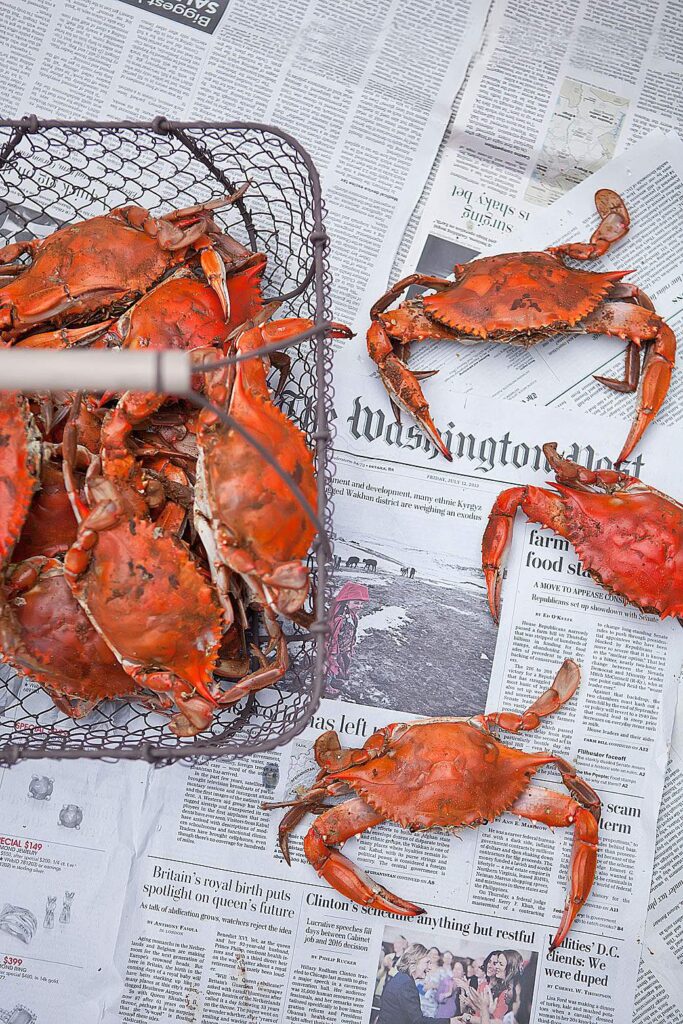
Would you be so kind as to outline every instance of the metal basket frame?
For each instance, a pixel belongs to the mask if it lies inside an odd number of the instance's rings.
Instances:
[[[97,742],[81,736],[75,741],[48,734],[41,728],[24,724],[20,735],[15,728],[7,743],[0,739],[0,766],[36,758],[71,759],[78,758],[143,760],[156,766],[184,759],[245,755],[266,751],[292,740],[303,731],[317,708],[323,691],[330,579],[332,522],[331,494],[333,471],[331,456],[332,382],[332,355],[328,340],[331,327],[330,305],[329,238],[324,225],[324,206],[319,175],[310,155],[289,133],[267,124],[244,121],[218,122],[175,122],[159,116],[150,122],[120,121],[116,122],[41,120],[34,115],[17,120],[0,120],[0,130],[12,132],[0,151],[0,187],[4,171],[26,137],[59,128],[65,132],[141,132],[166,137],[185,147],[227,192],[236,188],[200,140],[202,132],[223,133],[227,141],[232,133],[246,133],[279,140],[305,168],[310,195],[308,213],[312,227],[307,238],[310,254],[304,274],[292,289],[272,297],[288,303],[306,294],[314,327],[287,343],[292,349],[308,342],[312,346],[315,371],[314,429],[309,431],[316,462],[318,531],[311,550],[315,619],[308,632],[295,628],[288,641],[299,646],[299,660],[310,663],[310,669],[298,682],[303,684],[303,703],[293,709],[287,707],[290,692],[286,690],[280,710],[266,712],[267,727],[259,726],[253,739],[248,731],[262,709],[253,695],[231,709],[231,719],[222,732],[208,736],[204,733],[189,741],[177,739],[166,729],[161,743],[145,738],[126,745],[119,739],[109,744],[98,731]],[[258,229],[250,213],[248,195],[234,203],[240,214],[252,249],[258,249]],[[7,724],[2,722],[1,738]]]

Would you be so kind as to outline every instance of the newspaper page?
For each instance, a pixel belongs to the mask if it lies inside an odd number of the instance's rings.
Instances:
[[[6,114],[36,113],[41,117],[148,120],[160,114],[174,119],[217,121],[245,119],[273,124],[292,133],[311,153],[323,177],[328,229],[334,245],[334,306],[336,318],[353,324],[365,296],[382,289],[407,220],[431,167],[469,61],[479,44],[489,4],[480,0],[429,0],[417,5],[410,0],[329,4],[321,0],[291,0],[279,4],[258,0],[168,0],[5,0],[0,11],[0,23],[4,28],[2,83]]]
[[[648,1024],[656,1020],[683,1021],[683,851],[680,840],[680,824],[683,805],[683,711],[680,702],[675,720],[662,801],[658,820],[654,867],[643,950],[638,999],[634,1016],[634,1024]]]
[[[571,0],[549,7],[538,0],[494,0],[483,45],[473,65],[441,158],[437,176],[405,266],[429,273],[450,273],[453,263],[467,260],[496,242],[503,242],[540,207],[556,200],[651,130],[677,128],[683,123],[680,85],[683,63],[679,0],[629,0],[616,6],[589,0]],[[453,260],[452,245],[460,250]]]
[[[335,501],[341,531],[333,637],[351,628],[353,641],[333,648],[327,679],[333,697],[325,700],[306,732],[290,746],[241,761],[172,768],[153,775],[143,810],[145,831],[128,888],[116,964],[125,988],[105,1018],[107,1024],[190,1021],[211,1024],[225,1020],[365,1024],[376,1022],[400,953],[419,942],[430,951],[431,964],[417,984],[422,1014],[479,1019],[472,983],[489,990],[492,1020],[513,1009],[518,1024],[587,1024],[630,1020],[646,915],[655,831],[683,646],[679,624],[643,615],[593,583],[568,543],[534,524],[518,520],[503,590],[503,616],[496,645],[481,572],[481,537],[489,508],[503,487],[545,482],[550,474],[539,445],[548,439],[585,465],[606,466],[619,441],[618,423],[494,400],[451,395],[436,411],[451,420],[453,465],[438,462],[417,441],[398,446],[380,429],[381,417],[362,403],[353,449],[340,429]],[[303,825],[290,838],[292,866],[286,866],[276,844],[282,811],[258,811],[260,802],[294,798],[316,778],[311,742],[325,730],[336,729],[344,746],[356,747],[389,722],[436,714],[471,715],[496,708],[522,712],[544,690],[567,655],[581,664],[583,679],[576,696],[534,732],[500,739],[519,748],[561,752],[599,792],[603,806],[596,884],[566,943],[551,955],[548,948],[564,903],[572,829],[554,830],[507,814],[476,830],[412,832],[386,822],[348,841],[344,852],[382,885],[425,908],[425,915],[410,920],[351,904],[317,875],[302,853]],[[680,485],[664,454],[680,437],[669,427],[663,447],[647,443],[628,468],[674,494]],[[558,793],[564,789],[553,771],[543,769],[536,781]]]
[[[75,1024],[93,1024],[101,1019],[107,999],[121,984],[112,962],[133,857],[147,775],[147,767],[87,761],[39,761],[0,770],[0,800],[3,804],[0,843],[0,1020],[21,1024],[55,1024],[66,1020]]]

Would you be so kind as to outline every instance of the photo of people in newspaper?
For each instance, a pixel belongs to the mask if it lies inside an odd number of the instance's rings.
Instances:
[[[491,943],[453,935],[443,937],[431,932],[418,932],[408,928],[387,927],[384,932],[369,1024],[412,1024],[421,1014],[424,1019],[457,1020],[475,1024],[485,1020],[526,1024],[530,1022],[537,968],[537,952],[515,948],[492,948]]]

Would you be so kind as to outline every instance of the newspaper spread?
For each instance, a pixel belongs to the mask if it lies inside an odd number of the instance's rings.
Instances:
[[[481,534],[490,506],[503,486],[545,482],[549,473],[538,442],[553,438],[567,454],[596,467],[619,442],[619,423],[503,402],[451,396],[436,403],[455,422],[453,466],[438,465],[424,450],[397,450],[371,432],[351,447],[340,433],[335,501],[344,534],[338,540],[339,590],[357,597],[355,646],[343,671],[331,663],[328,681],[337,699],[326,699],[304,735],[287,748],[235,763],[172,768],[155,774],[143,807],[144,829],[127,894],[115,964],[124,984],[121,1000],[108,1008],[107,1024],[139,1021],[310,1021],[314,1024],[369,1024],[376,1020],[397,953],[415,942],[461,962],[463,982],[451,1016],[468,1013],[468,977],[483,980],[492,952],[515,965],[515,1019],[521,1024],[630,1021],[647,907],[657,814],[683,648],[679,624],[643,615],[592,583],[568,543],[531,523],[518,522],[503,593],[503,614],[497,647],[480,570]],[[566,655],[582,664],[583,683],[574,699],[533,733],[503,739],[526,749],[560,750],[599,791],[603,804],[600,859],[594,891],[564,945],[552,955],[548,950],[564,901],[572,829],[551,830],[509,814],[475,831],[411,833],[387,822],[346,843],[345,852],[383,885],[426,908],[425,917],[408,920],[351,904],[317,876],[302,852],[303,826],[291,838],[292,867],[285,865],[276,845],[281,811],[254,811],[263,800],[292,799],[314,780],[313,739],[333,728],[346,746],[360,746],[378,727],[424,714],[470,715],[493,709],[523,710],[545,689]],[[669,491],[680,486],[660,446],[647,443],[629,468]],[[438,996],[439,971],[433,970],[423,982],[423,1013]],[[536,781],[560,793],[557,775],[543,769]]]
[[[230,0],[156,0],[4,0],[0,20],[8,33],[4,42],[4,111],[17,116],[35,112],[41,117],[148,120],[161,114],[179,120],[223,121],[245,119],[273,124],[290,132],[311,151],[324,180],[328,230],[335,243],[334,306],[336,319],[354,323],[364,297],[382,289],[410,212],[431,167],[467,67],[480,39],[489,4],[478,0],[415,3],[410,0],[330,4],[320,0]],[[414,40],[416,18],[420,20],[419,47]]]
[[[526,223],[539,207],[552,203],[633,143],[655,129],[667,130],[683,125],[680,84],[683,62],[679,0],[628,0],[615,6],[587,0],[572,0],[541,9],[534,0],[494,0],[488,19],[484,43],[474,61],[441,154],[435,178],[418,224],[414,220],[401,248],[404,265],[428,273],[450,273],[454,262],[464,262],[494,243],[510,240],[519,225]]]
[[[680,1019],[680,865],[675,843],[682,743],[672,744],[654,875],[653,845],[681,654],[679,628],[625,608],[589,582],[573,553],[547,532],[517,521],[498,634],[486,610],[478,561],[482,521],[497,491],[510,484],[546,480],[535,445],[554,438],[571,456],[594,461],[619,449],[624,427],[577,414],[455,396],[465,390],[629,418],[629,397],[595,394],[590,375],[620,361],[618,345],[595,338],[556,342],[533,372],[496,356],[479,377],[430,347],[429,364],[443,370],[428,392],[434,411],[463,452],[448,472],[415,430],[394,426],[384,393],[361,359],[337,375],[340,436],[337,507],[339,579],[365,589],[350,661],[328,684],[337,698],[325,701],[306,735],[288,749],[248,760],[147,773],[132,767],[43,764],[2,772],[3,829],[0,869],[0,1019],[22,1024],[57,1021],[161,1024],[251,1021],[375,1022],[399,949],[415,941],[450,957],[483,986],[496,954],[518,970],[513,990],[517,1024],[631,1020],[644,1024]],[[405,223],[434,157],[488,7],[473,0],[416,9],[413,3],[329,6],[310,1],[257,7],[247,0],[7,0],[2,6],[5,112],[58,117],[260,119],[287,127],[310,147],[323,174],[335,251],[335,315],[362,328],[368,302],[382,292]],[[514,228],[651,128],[679,124],[680,28],[676,0],[612,9],[586,0],[547,7],[510,0],[494,4],[487,39],[460,98],[457,133],[449,138],[406,270],[443,273],[489,246],[519,247]],[[299,829],[289,870],[275,847],[278,813],[255,812],[260,801],[289,794],[312,779],[311,741],[333,727],[352,746],[389,721],[444,712],[444,693],[455,715],[500,708],[521,711],[544,689],[565,655],[582,663],[584,682],[573,701],[523,740],[503,734],[505,742],[561,752],[599,789],[604,808],[599,879],[566,945],[551,957],[546,950],[563,905],[571,829],[552,832],[509,815],[474,833],[414,835],[386,824],[347,844],[347,853],[399,894],[423,903],[427,917],[407,923],[348,905],[304,862]],[[605,182],[626,194],[634,230],[605,263],[625,257],[674,328],[680,260],[681,153],[670,139],[632,154]],[[679,483],[665,454],[680,447],[676,376],[666,410],[629,468],[680,499]],[[588,237],[594,225],[592,182],[562,203],[570,237]],[[550,220],[534,222],[533,248],[559,240],[556,203]],[[439,985],[424,983],[421,1004],[431,1016]],[[475,1019],[462,984],[452,1005]],[[545,36],[541,47],[524,34],[529,21]],[[465,192],[451,196],[450,173],[460,174]],[[638,973],[650,879],[654,884]],[[537,781],[561,791],[550,771]]]

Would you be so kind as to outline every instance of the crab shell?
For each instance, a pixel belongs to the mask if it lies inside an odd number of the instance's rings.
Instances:
[[[559,257],[549,252],[522,252],[481,258],[456,268],[456,280],[452,285],[422,300],[424,312],[438,323],[463,334],[487,339],[512,335],[529,335],[546,330],[555,332],[575,325],[593,311],[607,295],[615,282],[624,277],[629,271],[599,273],[566,267]]]
[[[39,434],[25,400],[19,394],[0,391],[0,567],[7,561],[18,539],[30,508],[34,493],[38,487],[41,461],[41,443]]]
[[[155,238],[128,223],[115,211],[107,215],[95,217],[57,230],[37,246],[33,262],[15,279],[0,288],[0,309],[8,314],[7,330],[11,337],[18,337],[43,323],[57,323],[132,299],[152,286],[169,268],[182,260],[184,253],[163,249]]]
[[[221,636],[221,613],[212,590],[182,542],[158,529],[151,521],[122,518],[116,526],[99,532],[88,567],[83,574],[69,581],[74,595],[124,666],[142,668],[146,672],[169,671],[188,683],[188,687],[205,685],[211,680]]]
[[[565,514],[568,536],[583,564],[602,585],[620,595],[643,610],[657,613],[662,617],[683,615],[683,506],[667,496],[634,479],[636,485],[609,495],[578,490],[561,483],[553,484],[560,495]]]
[[[4,659],[20,672],[29,675],[47,689],[60,708],[72,717],[77,718],[87,714],[98,701],[134,694],[137,690],[133,679],[124,671],[111,651],[92,626],[72,594],[64,576],[62,563],[56,559],[35,557],[14,565],[9,575],[8,588],[11,594],[0,610],[0,630]],[[12,595],[12,577],[29,574],[33,582]]]
[[[107,344],[121,345],[126,348],[173,349],[215,348],[221,352],[229,335],[237,327],[255,316],[263,308],[261,286],[265,263],[264,259],[229,276],[230,316],[226,321],[218,295],[211,286],[196,278],[188,270],[180,270],[145,294],[133,307],[123,314],[115,326],[105,337]]]
[[[537,768],[548,761],[548,755],[527,753],[505,745],[466,719],[435,720],[422,723],[407,723],[390,727],[390,745],[386,753],[363,764],[330,773],[330,778],[342,780],[370,806],[384,817],[412,830],[428,829],[436,826],[447,828],[474,825],[493,819],[508,809],[524,791]]]

